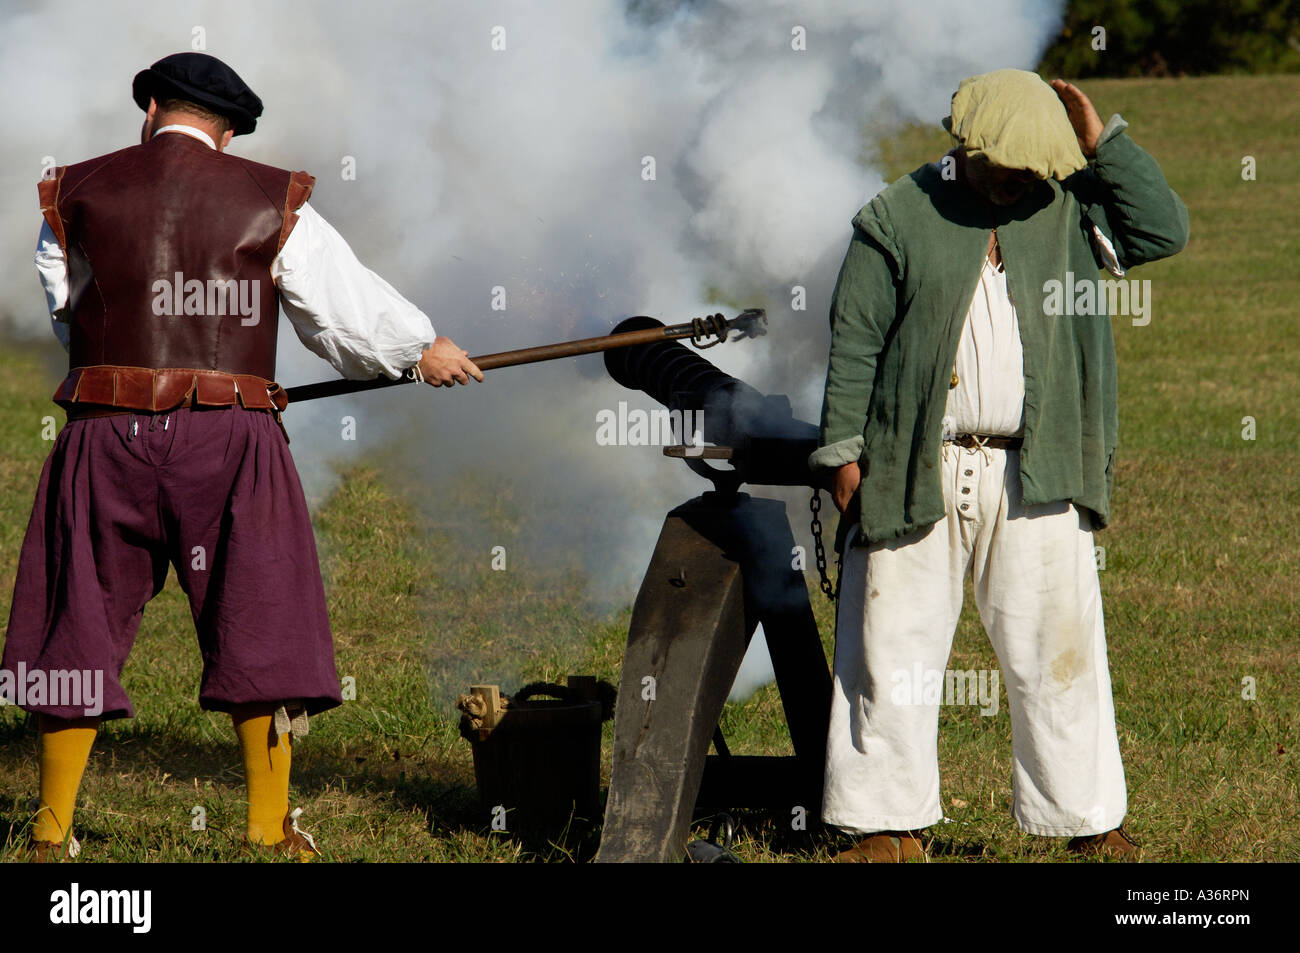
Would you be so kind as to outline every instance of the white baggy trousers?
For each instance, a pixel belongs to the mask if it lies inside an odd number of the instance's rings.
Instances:
[[[970,573],[981,619],[997,655],[1008,700],[1013,739],[1013,818],[1030,834],[1071,837],[1103,833],[1119,826],[1126,814],[1126,790],[1116,731],[1090,515],[1068,503],[1023,506],[1018,451],[965,449],[945,443],[942,472],[947,517],[904,537],[864,547],[846,546],[837,622],[833,693],[823,809],[824,822],[857,833],[925,828],[942,820],[937,747],[939,705],[933,697],[901,697],[897,689],[918,671],[944,673],[963,601],[963,580]]]

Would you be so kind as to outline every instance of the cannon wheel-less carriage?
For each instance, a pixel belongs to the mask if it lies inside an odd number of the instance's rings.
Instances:
[[[678,343],[665,342],[605,352],[606,367],[617,382],[645,392],[672,410],[703,412],[704,437],[714,445],[666,449],[714,484],[714,488],[668,512],[635,603],[619,687],[610,783],[597,862],[682,860],[693,819],[718,808],[763,808],[793,819],[819,814],[832,683],[783,502],[739,492],[740,485],[818,486],[805,461],[818,442],[814,426],[793,418],[787,397],[763,395]],[[731,756],[718,725],[724,704],[757,625],[763,627],[794,750],[793,757]],[[615,334],[660,325],[653,318],[637,317],[618,325]],[[733,469],[716,469],[708,459],[728,459]]]

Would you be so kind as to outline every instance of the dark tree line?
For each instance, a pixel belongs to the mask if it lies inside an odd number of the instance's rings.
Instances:
[[[1192,75],[1219,73],[1300,72],[1300,0],[1070,0],[1062,31],[1045,54],[1039,68],[1041,73],[1071,77]],[[1104,27],[1105,49],[1093,49],[1102,37],[1095,34],[1095,27]]]

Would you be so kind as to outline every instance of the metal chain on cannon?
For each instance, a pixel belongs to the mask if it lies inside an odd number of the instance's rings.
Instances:
[[[828,600],[835,602],[838,596],[840,579],[842,575],[842,557],[837,556],[836,573],[836,582],[832,584],[827,570],[828,565],[822,537],[823,528],[819,516],[821,508],[820,490],[814,489],[810,500],[811,520],[811,531],[814,543],[815,560],[819,576],[819,587]]]

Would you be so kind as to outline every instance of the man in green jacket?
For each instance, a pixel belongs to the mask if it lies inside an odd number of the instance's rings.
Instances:
[[[1149,284],[1124,278],[1127,268],[1176,253],[1187,241],[1187,212],[1152,158],[1131,140],[1119,115],[1106,124],[1077,87],[1018,70],[1001,70],[962,81],[945,124],[958,143],[952,153],[889,186],[858,213],[831,307],[832,338],[819,445],[809,463],[834,472],[834,501],[852,528],[844,556],[823,819],[864,838],[838,859],[891,861],[924,856],[919,831],[942,819],[937,758],[938,705],[978,698],[986,714],[996,713],[999,672],[978,673],[978,686],[945,671],[968,575],[1007,688],[1013,732],[1013,814],[1023,831],[1071,838],[1071,849],[1131,854],[1135,846],[1119,829],[1126,812],[1126,792],[1115,727],[1092,531],[1107,525],[1118,424],[1112,312],[1127,311],[1140,326],[1150,320]]]

